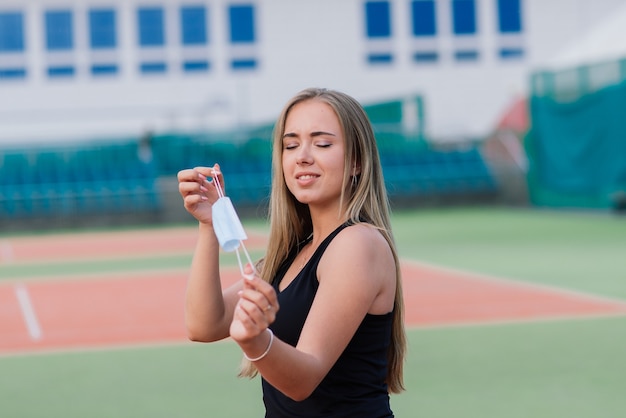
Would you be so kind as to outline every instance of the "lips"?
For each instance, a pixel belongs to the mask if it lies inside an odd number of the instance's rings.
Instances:
[[[295,175],[295,179],[299,187],[306,188],[313,186],[317,181],[317,180],[320,176],[320,175],[313,173],[299,173]]]
[[[311,173],[300,173],[295,176],[297,180],[309,180],[314,179],[319,177],[319,175]]]

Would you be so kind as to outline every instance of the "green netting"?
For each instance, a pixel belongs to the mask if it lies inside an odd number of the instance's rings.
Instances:
[[[626,58],[622,59],[596,62],[584,65],[552,71],[537,71],[531,75],[530,84],[532,97],[543,97],[548,96],[562,102],[573,101],[593,92],[618,84],[626,80]]]
[[[626,121],[624,117],[626,106],[626,81],[586,95],[572,102],[561,103],[550,97],[532,97],[530,103],[532,128],[526,139],[526,145],[530,164],[528,178],[530,196],[533,203],[541,206],[607,208],[613,205],[612,199],[616,192],[626,190]]]
[[[380,103],[364,106],[364,109],[368,115],[372,124],[385,124],[402,123],[403,113],[403,102],[399,99],[394,101]]]

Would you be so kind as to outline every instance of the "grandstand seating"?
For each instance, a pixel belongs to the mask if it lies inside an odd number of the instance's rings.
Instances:
[[[151,139],[152,161],[146,162],[140,157],[138,139],[131,139],[42,149],[38,148],[5,150],[0,152],[0,219],[23,219],[49,217],[75,217],[106,214],[155,213],[162,209],[161,194],[155,180],[159,177],[174,177],[180,169],[200,165],[208,166],[218,162],[226,176],[226,192],[237,206],[257,206],[268,201],[271,181],[271,153],[270,136],[271,126],[262,131],[249,133],[182,134],[157,135]],[[496,185],[476,146],[461,150],[435,150],[424,141],[411,140],[396,132],[377,132],[383,169],[390,197],[406,199],[434,196],[468,195],[496,191]]]
[[[55,149],[18,149],[4,150],[0,156],[0,218],[8,219],[38,218],[60,216],[77,216],[110,213],[125,213],[143,211],[154,211],[159,209],[159,196],[155,184],[155,172],[152,166],[141,161],[138,156],[136,145],[132,143],[114,144],[83,145],[74,147],[66,146]]]

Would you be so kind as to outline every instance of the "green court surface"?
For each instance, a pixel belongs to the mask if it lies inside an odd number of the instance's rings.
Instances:
[[[405,373],[407,392],[392,396],[392,405],[397,417],[600,418],[623,418],[626,412],[626,316],[482,325],[408,329],[409,349]],[[241,353],[234,343],[228,341],[208,345],[192,343],[0,356],[0,414],[4,417],[108,417],[131,418],[154,417],[261,417],[263,413],[259,381],[236,378]],[[399,211],[394,213],[394,230],[402,258],[447,266],[452,268],[626,301],[626,219],[608,215],[483,208]],[[11,280],[54,272],[49,278],[96,269],[119,269],[186,268],[189,256],[179,255],[170,257],[129,259],[121,263],[92,264],[80,261],[63,265],[0,265],[0,278]],[[262,221],[247,221],[246,227],[264,228]]]

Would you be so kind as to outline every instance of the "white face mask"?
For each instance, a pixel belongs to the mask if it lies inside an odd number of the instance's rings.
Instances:
[[[241,245],[248,262],[255,268],[246,249],[243,241],[247,239],[247,235],[229,197],[225,196],[214,170],[214,183],[218,193],[219,198],[212,206],[212,217],[214,230],[221,248],[227,252],[236,251],[237,259],[242,276],[246,277],[238,249]]]
[[[213,204],[212,209],[213,225],[220,245],[224,251],[229,252],[234,251],[238,249],[242,241],[247,239],[246,233],[237,215],[231,200],[226,196],[222,196]]]

